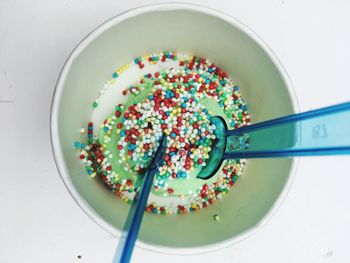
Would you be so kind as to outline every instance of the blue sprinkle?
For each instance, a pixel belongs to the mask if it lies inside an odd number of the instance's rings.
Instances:
[[[123,124],[126,120],[127,120],[124,116],[122,119]]]
[[[169,155],[171,157],[175,155],[175,152],[170,152]]]
[[[81,147],[81,143],[77,141],[75,143],[74,141],[74,146],[77,150],[78,149]]]
[[[120,133],[120,136],[123,137],[126,135],[125,131],[123,129]]]
[[[186,102],[188,101],[188,98],[187,97],[183,97],[183,101]]]
[[[241,109],[245,111],[246,109],[247,111],[247,109],[246,105],[243,105],[242,104]]]
[[[93,128],[94,127],[90,126],[89,125],[88,130],[93,130]]]
[[[181,106],[182,108],[186,108],[186,103],[182,103]]]
[[[239,89],[237,85],[234,86],[234,91],[238,91],[238,89]]]
[[[88,170],[87,172],[90,176],[93,172],[91,170]]]
[[[86,144],[85,143],[81,143],[81,149],[85,148],[86,146]]]
[[[168,93],[164,96],[168,99],[170,98],[170,95]]]
[[[177,137],[175,136],[177,135],[173,132],[171,132],[170,136],[173,138]]]
[[[130,150],[135,150],[136,146],[137,145],[131,144],[128,146],[129,151]]]
[[[168,116],[170,115],[170,112],[168,111],[164,113]]]
[[[104,127],[103,130],[106,132],[109,130],[108,127]]]
[[[170,96],[173,98],[175,96],[174,92],[171,91]]]
[[[113,73],[112,77],[115,78],[119,77],[117,76],[119,75],[115,72],[116,73]]]
[[[151,100],[153,100],[154,96],[152,95],[151,95],[147,97]]]
[[[206,81],[206,84],[210,84],[210,80],[208,78]]]

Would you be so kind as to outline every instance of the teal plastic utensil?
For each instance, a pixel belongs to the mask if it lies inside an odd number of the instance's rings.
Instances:
[[[214,140],[207,164],[198,175],[197,178],[208,179],[215,175],[224,160],[238,158],[265,158],[286,157],[327,155],[350,154],[350,102],[345,103],[297,114],[287,116],[263,122],[232,130],[228,130],[227,126],[223,118],[218,116],[212,118],[212,123],[216,125],[216,139]]]
[[[138,180],[136,183],[135,195],[129,211],[128,216],[124,225],[123,232],[118,245],[113,261],[114,263],[119,262],[123,263],[130,262],[131,255],[136,241],[141,224],[145,208],[153,181],[154,177],[158,170],[164,158],[166,146],[166,137],[162,136],[157,150],[155,155],[150,164],[147,171],[144,176],[138,176]]]
[[[233,130],[228,130],[226,123],[222,117],[216,116],[211,119],[212,124],[216,124],[216,138],[213,142],[212,149],[207,160],[207,164],[201,171],[197,177],[203,179],[209,179],[216,173],[224,160],[238,158],[268,158],[325,155],[350,154],[350,102],[340,104],[307,112],[287,116],[251,125]],[[166,146],[166,137],[162,136],[159,146],[145,176],[140,176],[138,179],[136,193],[128,215],[120,241],[113,262],[129,262],[131,257],[142,219],[145,207],[153,181],[154,176],[162,162],[164,157]]]

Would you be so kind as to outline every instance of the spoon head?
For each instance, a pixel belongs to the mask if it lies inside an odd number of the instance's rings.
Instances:
[[[227,138],[226,138],[227,126],[225,120],[220,116],[215,116],[211,119],[211,123],[216,126],[215,133],[216,137],[213,141],[212,148],[209,154],[209,158],[206,161],[206,167],[205,165],[197,176],[199,178],[205,180],[209,179],[213,177],[220,167],[223,161],[223,155],[225,151]]]

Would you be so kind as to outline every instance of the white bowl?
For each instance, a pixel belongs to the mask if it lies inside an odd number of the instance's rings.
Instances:
[[[227,15],[211,9],[195,5],[183,4],[157,4],[134,9],[114,17],[97,28],[84,39],[74,50],[66,62],[58,80],[52,104],[51,121],[51,131],[53,152],[60,175],[71,195],[88,216],[109,233],[119,237],[128,211],[128,206],[112,194],[97,178],[93,179],[87,176],[72,144],[79,134],[79,128],[85,125],[91,116],[91,105],[103,83],[107,80],[115,69],[129,62],[135,57],[149,52],[169,50],[190,52],[196,55],[209,58],[227,72],[238,85],[247,103],[253,123],[296,112],[298,108],[291,83],[280,63],[272,52],[258,36],[239,21]],[[271,216],[280,205],[291,184],[296,165],[292,159],[256,159],[248,161],[243,174],[231,191],[223,199],[205,209],[184,215],[163,216],[145,213],[138,241],[137,246],[163,253],[201,253],[228,246],[246,237],[261,227]],[[213,214],[220,214],[221,222],[214,222]]]

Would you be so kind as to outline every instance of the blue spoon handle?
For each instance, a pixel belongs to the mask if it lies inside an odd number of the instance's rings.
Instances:
[[[344,154],[350,154],[350,102],[345,103],[306,112],[283,117],[232,130],[226,132],[227,138],[225,151],[222,159],[243,158],[293,157],[298,156],[331,155]]]
[[[141,224],[145,208],[152,185],[153,181],[155,175],[158,171],[159,166],[162,162],[166,147],[166,139],[163,135],[155,155],[145,175],[143,176],[139,176],[136,184],[135,195],[132,203],[126,220],[124,226],[122,235],[119,242],[118,247],[115,254],[113,259],[113,263],[125,263],[130,262],[131,257]]]
[[[134,247],[143,217],[144,211],[149,194],[152,184],[155,172],[149,170],[146,175],[143,176],[139,183],[140,185],[140,193],[136,192],[125,223],[123,230],[113,262],[115,263],[120,262],[130,262],[131,255]]]

